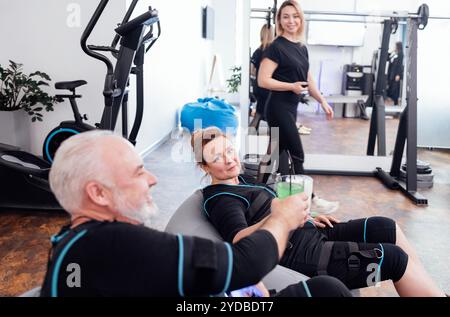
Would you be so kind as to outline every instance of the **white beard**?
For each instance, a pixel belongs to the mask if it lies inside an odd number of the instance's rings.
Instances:
[[[147,227],[150,227],[151,222],[151,218],[158,214],[158,208],[154,201],[150,202],[146,199],[138,206],[134,206],[123,197],[118,191],[114,193],[115,204],[117,211],[122,215],[128,218],[136,221],[142,224]],[[150,197],[150,190],[148,194]]]

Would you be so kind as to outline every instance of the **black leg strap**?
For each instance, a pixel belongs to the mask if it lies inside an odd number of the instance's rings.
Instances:
[[[356,254],[359,252],[359,248],[357,243],[353,242],[346,242],[348,243],[349,251],[349,256],[347,261],[349,270],[353,270],[358,271],[360,268],[360,260],[359,258]]]
[[[330,260],[331,254],[333,248],[334,242],[332,241],[329,241],[325,242],[322,248],[317,269],[318,276],[319,275],[328,275],[327,270],[328,264]]]

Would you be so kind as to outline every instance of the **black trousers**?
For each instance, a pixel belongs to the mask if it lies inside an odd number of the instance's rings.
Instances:
[[[318,264],[324,243],[328,241],[334,241],[333,250],[327,268],[328,275],[335,277],[343,282],[348,288],[352,289],[370,286],[376,279],[380,281],[388,280],[399,281],[406,270],[408,260],[408,256],[401,248],[396,245],[396,225],[392,219],[384,217],[372,217],[364,219],[358,219],[343,223],[334,224],[334,228],[327,227],[323,229],[316,228],[310,221],[302,228],[295,230],[290,240],[292,247],[286,250],[279,264],[309,276],[317,275]],[[357,243],[360,251],[375,251],[379,255],[375,258],[359,257],[359,266],[355,268],[349,267],[350,252],[348,246],[348,241]]]
[[[296,124],[297,109],[298,103],[290,103],[276,102],[270,100],[267,107],[266,116],[269,127],[273,128],[278,127],[279,129],[279,137],[275,139],[272,139],[272,142],[277,142],[278,153],[280,157],[278,172],[285,175],[289,173],[289,167],[286,162],[287,156],[283,154],[288,151],[292,160],[294,170],[295,174],[304,174],[304,169],[303,165],[304,161],[304,152],[300,136]]]
[[[267,105],[266,105],[268,97],[269,94],[267,90],[262,89],[258,87],[258,88],[255,92],[255,96],[257,101],[256,110],[256,112],[260,114],[262,120],[266,120],[265,115],[266,111],[265,110]]]
[[[388,82],[388,89],[387,93],[388,97],[392,99],[394,101],[394,105],[398,105],[398,101],[400,94],[400,81],[395,81],[395,79]]]

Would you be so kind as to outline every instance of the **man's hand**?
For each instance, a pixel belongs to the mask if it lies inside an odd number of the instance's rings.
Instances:
[[[288,197],[282,200],[276,198],[272,200],[271,211],[272,211],[271,216],[275,218],[280,219],[286,223],[291,231],[303,226],[307,220],[309,215],[308,210],[308,197],[305,193],[300,193]]]
[[[308,196],[302,192],[288,197],[282,200],[276,198],[271,201],[271,213],[265,220],[259,229],[264,229],[270,232],[277,242],[279,258],[281,258],[286,248],[290,232],[304,225],[308,218]],[[239,234],[247,229],[245,229],[239,232]]]
[[[312,219],[313,221],[316,226],[320,228],[324,228],[328,225],[329,227],[333,228],[333,224],[331,223],[339,223],[340,221],[332,216],[326,215],[320,215]]]
[[[270,294],[268,290],[265,285],[264,285],[262,281],[255,285],[256,288],[260,290],[264,298],[265,297],[270,297]]]

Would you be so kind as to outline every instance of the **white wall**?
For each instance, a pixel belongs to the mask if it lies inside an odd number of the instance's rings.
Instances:
[[[448,40],[450,32],[450,20],[430,20],[424,31],[418,31],[418,128],[418,145],[426,147],[450,148],[450,96],[448,93],[450,82],[449,76],[450,72],[450,41]],[[447,1],[427,0],[430,7],[430,15],[445,16],[450,17],[450,3]]]
[[[236,65],[238,59],[236,50],[236,37],[240,36],[236,33],[236,1],[242,1],[240,0],[211,0],[211,3],[215,11],[215,30],[213,48],[213,52],[221,55],[223,71],[225,79],[229,78],[231,74],[230,68]]]
[[[213,41],[202,39],[201,26],[201,8],[210,2],[199,0],[184,1],[180,0],[166,1],[162,0],[140,1],[135,11],[138,12],[149,5],[158,10],[161,22],[162,30],[161,36],[146,56],[145,65],[145,100],[144,117],[137,142],[138,151],[143,151],[164,138],[175,127],[177,110],[187,103],[204,96],[206,92],[208,68],[213,58],[212,49]],[[134,109],[135,105],[134,95],[130,95],[130,110]],[[221,12],[215,9],[216,16]]]
[[[407,0],[394,0],[396,1],[388,0],[379,0],[375,1],[369,0],[356,0],[356,7],[357,11],[362,12],[380,13],[381,12],[391,12],[395,10],[397,12],[403,11],[410,12],[416,12],[420,4],[424,2],[428,2],[429,1]]]
[[[89,84],[78,89],[84,98],[79,102],[81,113],[87,113],[92,124],[100,120],[103,107],[102,93],[105,71],[104,64],[89,57],[82,52],[79,42],[83,30],[99,1],[81,0],[74,3],[80,5],[80,26],[69,27],[66,20],[71,16],[67,9],[72,0],[49,0],[35,1],[19,0],[0,2],[0,30],[3,30],[0,63],[4,66],[9,59],[23,63],[27,72],[40,70],[48,73],[52,79],[52,87],[48,88],[49,93],[55,93],[53,82],[66,80],[85,79]],[[205,95],[206,91],[206,79],[213,56],[213,41],[201,39],[201,7],[212,2],[208,0],[179,0],[167,1],[159,0],[149,1],[145,0],[139,2],[134,15],[140,14],[149,4],[158,10],[161,18],[162,32],[161,37],[146,57],[145,72],[145,102],[144,119],[138,139],[138,150],[143,151],[166,136],[175,126],[176,111],[185,104]],[[41,154],[42,143],[48,132],[63,120],[71,119],[70,106],[65,103],[56,105],[55,113],[44,113],[44,123],[32,123],[24,113],[18,112],[13,115],[1,111],[0,142],[16,144],[36,154]],[[113,29],[121,21],[129,2],[124,0],[114,0],[109,3],[91,37],[90,43],[108,45],[114,36]],[[216,27],[216,38],[218,51],[222,48],[222,54],[228,65],[232,65],[235,51],[224,50],[235,33],[223,27]],[[227,18],[221,15],[221,11],[226,9],[228,0],[216,0],[216,20],[223,24]],[[134,118],[135,95],[134,97],[134,82],[130,88],[130,119]]]
[[[238,36],[237,37],[237,48],[236,53],[241,66],[242,74],[250,74],[250,63],[249,48],[248,44],[250,40],[250,10],[251,8],[250,1],[241,1],[237,7],[237,22],[236,27]],[[249,76],[241,76],[241,84],[239,94],[239,101],[241,113],[240,114],[240,126],[243,130],[241,134],[240,143],[236,145],[239,146],[246,143],[245,137],[247,134],[245,130],[248,128],[249,114],[249,106],[250,102],[249,98],[248,89],[250,85],[250,80]]]
[[[38,1],[16,0],[14,1],[0,1],[0,26],[2,42],[0,60],[0,64],[6,66],[9,59],[24,64],[24,71],[28,73],[38,70],[48,73],[52,79],[51,86],[47,91],[52,94],[56,93],[53,87],[55,82],[60,81],[83,79],[89,84],[79,88],[78,92],[84,95],[80,103],[80,112],[89,114],[90,124],[100,120],[103,103],[102,93],[105,70],[103,64],[85,55],[80,48],[79,41],[84,27],[87,23],[98,2],[90,0],[77,0],[75,4],[79,4],[80,25],[73,25],[73,11],[67,11],[68,7],[74,1],[64,0],[46,0]],[[0,142],[13,143],[40,156],[44,138],[49,131],[58,125],[60,121],[72,118],[70,107],[67,103],[57,104],[53,113],[44,113],[44,122],[31,123],[27,115],[21,111],[14,114],[14,125],[5,125],[0,120]],[[92,35],[91,43],[108,45],[113,37],[113,28],[121,19],[125,6],[124,0],[110,2]],[[0,112],[0,116],[4,118],[10,118],[8,113]]]
[[[342,75],[343,65],[352,63],[353,52],[353,48],[349,47],[321,46],[308,45],[308,49],[310,58],[310,70],[313,77],[316,81],[322,93],[326,95],[335,94],[339,94],[341,90]],[[354,11],[355,0],[334,1],[332,2],[324,0],[309,0],[301,2],[302,9],[308,11],[335,11],[350,12]],[[320,111],[321,108],[316,104],[310,103],[310,105],[302,107],[304,111]]]

